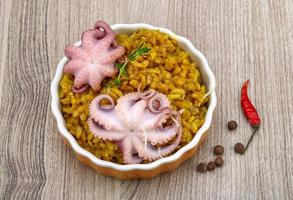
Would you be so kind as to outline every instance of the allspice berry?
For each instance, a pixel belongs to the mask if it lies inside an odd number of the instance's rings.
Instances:
[[[221,167],[223,165],[224,161],[222,157],[218,156],[215,160],[215,163],[217,167]]]
[[[243,154],[245,150],[245,146],[241,143],[236,143],[234,147],[235,152],[241,154]]]
[[[216,167],[216,165],[214,161],[212,161],[208,163],[207,168],[208,171],[213,171]]]
[[[228,124],[228,129],[231,130],[235,130],[238,126],[237,122],[233,120],[231,121],[229,121]]]
[[[203,173],[207,171],[207,165],[205,163],[202,163],[198,164],[197,168],[197,172]]]
[[[214,154],[217,155],[222,155],[224,152],[224,147],[220,145],[218,145],[214,147]]]

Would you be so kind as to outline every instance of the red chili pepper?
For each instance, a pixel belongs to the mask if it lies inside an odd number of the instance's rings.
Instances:
[[[249,80],[246,80],[242,87],[241,94],[241,105],[244,113],[248,120],[249,120],[250,124],[254,129],[254,130],[249,139],[245,147],[245,149],[243,153],[246,151],[251,141],[258,129],[260,125],[260,119],[258,114],[255,108],[248,97],[247,90]]]
[[[248,85],[249,81],[248,79],[243,85],[242,87],[241,94],[241,105],[244,113],[253,128],[258,128],[260,124],[260,119],[258,114],[255,108],[248,97],[247,90]]]

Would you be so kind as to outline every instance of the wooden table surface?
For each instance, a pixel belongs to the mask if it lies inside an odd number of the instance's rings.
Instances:
[[[0,135],[0,199],[153,199],[293,199],[293,141],[292,136],[293,122],[292,118],[293,108],[293,49],[292,38],[293,4],[292,0],[245,0],[130,0],[126,1],[104,0],[64,0],[60,1],[46,0],[0,0],[0,7]],[[175,171],[161,175],[149,180],[141,180],[123,181],[101,175],[80,163],[69,148],[63,145],[50,109],[50,83],[59,60],[63,55],[64,45],[78,41],[82,31],[91,26],[99,19],[103,19],[112,24],[141,22],[169,28],[176,33],[187,37],[205,54],[216,77],[218,102],[209,136],[197,154]],[[236,155],[233,151],[233,147],[236,142],[246,142],[252,130],[243,115],[239,103],[239,94],[241,85],[248,77],[251,81],[250,95],[262,118],[262,125],[245,156]],[[216,171],[200,175],[194,170],[199,162],[213,160],[212,147],[217,144],[222,144],[225,148],[225,165]],[[240,124],[235,132],[229,132],[226,127],[227,122],[233,119]]]

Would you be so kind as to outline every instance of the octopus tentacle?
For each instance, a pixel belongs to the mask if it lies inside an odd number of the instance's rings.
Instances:
[[[108,24],[104,21],[100,20],[101,21],[97,21],[94,26],[94,28],[99,29],[101,29],[102,28],[105,33],[108,33],[115,34],[115,33]]]
[[[123,132],[116,131],[112,131],[110,132],[104,129],[100,124],[96,123],[93,119],[89,118],[88,121],[89,128],[91,131],[95,136],[100,138],[100,139],[112,141],[117,141],[123,139],[124,136],[125,138],[125,134],[121,133]]]
[[[101,31],[102,30],[96,29],[92,29],[88,30],[84,32],[83,31],[82,38],[82,43],[83,47],[87,48],[91,48],[92,47],[98,42],[98,38],[100,38],[104,35],[106,34]]]
[[[89,75],[90,77],[89,81],[89,85],[96,91],[100,90],[101,86],[101,85],[103,74],[97,73],[93,73]]]
[[[99,72],[100,74],[106,76],[110,76],[116,73],[118,70],[115,66],[114,68],[114,65],[104,65],[105,67],[100,69]]]
[[[171,140],[177,133],[179,129],[180,128],[175,126],[177,125],[173,125],[172,127],[169,127],[162,130],[147,131],[146,133],[141,132],[138,134],[143,141],[145,137],[146,139],[147,137],[147,141],[151,143],[153,145],[159,144],[163,144]],[[147,136],[143,135],[146,134],[147,134]]]
[[[72,91],[76,93],[81,93],[87,90],[89,87],[88,85],[85,85],[79,88],[74,87],[73,85],[72,90]]]
[[[173,151],[174,151],[176,147],[177,147],[181,140],[182,135],[181,126],[180,129],[177,134],[177,136],[175,140],[172,144],[169,145],[158,149],[149,143],[147,143],[147,147],[145,148],[144,149],[144,144],[139,138],[135,138],[135,140],[134,144],[137,150],[140,157],[143,157],[144,160],[155,160],[162,157],[167,155]]]
[[[146,91],[141,93],[139,90],[140,90],[140,86],[138,90],[140,94],[140,98],[145,99],[149,99],[153,97],[156,93],[156,91],[152,89],[150,89]]]
[[[142,162],[143,159],[137,156],[134,155],[138,153],[137,152],[132,143],[132,139],[128,136],[129,137],[124,137],[126,138],[122,141],[121,141],[119,145],[123,153],[123,158],[125,163],[130,164],[137,164],[141,162]]]
[[[114,108],[114,102],[111,96],[103,94],[102,94],[93,99],[90,105],[90,115],[93,120],[104,126],[106,130],[115,130],[115,131],[119,130],[123,130],[123,126],[117,118]],[[102,100],[105,99],[109,100],[111,105],[106,106],[102,106],[100,105],[100,101]]]
[[[83,59],[84,57],[83,52],[79,47],[72,45],[67,45],[65,48],[65,55],[69,58],[71,59],[73,57],[79,59]]]
[[[104,31],[106,34],[104,38],[102,39],[104,40],[100,40],[98,45],[105,46],[110,46],[113,41],[115,37],[115,33],[108,24],[103,21],[99,21],[95,24],[95,28],[100,29],[100,28],[104,29]]]
[[[112,44],[111,42],[111,47],[115,48],[119,45],[118,44],[116,40],[113,40]]]
[[[82,87],[86,84],[87,84],[86,78],[88,77],[88,72],[87,74],[86,70],[82,70],[78,72],[75,75],[74,81],[74,85],[73,86],[78,89]]]
[[[169,141],[177,134],[179,130],[181,125],[179,121],[179,114],[176,114],[178,115],[174,118],[171,114],[170,118],[173,118],[173,120],[177,120],[170,125],[166,127],[157,127],[156,129],[145,132],[143,130],[142,134],[141,132],[138,134],[141,139],[144,140],[144,138],[147,138],[147,141],[151,143],[153,145],[159,144],[163,144]]]
[[[94,34],[94,37],[99,40],[103,38],[106,34],[104,31],[99,30],[98,32]]]
[[[79,71],[80,69],[83,65],[83,61],[79,60],[73,60],[75,61],[69,62],[64,66],[64,73],[73,74]]]
[[[109,50],[108,56],[109,54],[109,56],[104,58],[103,61],[103,63],[107,64],[112,62],[112,60],[116,60],[122,56],[125,52],[125,49],[123,47],[119,46],[116,47],[116,48]]]
[[[149,110],[153,113],[160,113],[161,109],[167,107],[171,106],[170,105],[170,103],[167,97],[164,95],[160,93],[158,93],[149,100],[149,105],[148,103]]]
[[[146,130],[153,129],[151,128],[157,127],[164,123],[172,114],[173,116],[173,111],[168,107],[161,109],[160,113],[153,113],[149,111],[146,111],[144,114],[143,119],[144,123],[143,124],[143,128]]]

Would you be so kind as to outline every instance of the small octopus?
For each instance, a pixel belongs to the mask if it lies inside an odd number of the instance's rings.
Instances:
[[[176,112],[171,109],[169,100],[166,95],[162,94],[152,89],[144,92],[137,92],[129,93],[119,98],[116,105],[113,100],[109,95],[103,94],[98,95],[90,104],[90,116],[88,120],[88,124],[91,131],[95,136],[101,139],[117,142],[122,153],[125,164],[133,164],[140,163],[144,160],[155,160],[167,155],[173,151],[181,141],[182,132],[181,134],[180,112]],[[105,100],[109,103],[105,105]],[[102,100],[104,104],[100,104]]]
[[[125,53],[125,49],[121,46],[119,46],[115,40],[115,33],[107,23],[102,21],[98,21],[95,25],[94,28],[86,31],[82,35],[82,44],[80,47],[72,45],[68,45],[65,49],[65,53],[69,60],[64,67],[64,73],[70,74],[74,75],[74,84],[72,90],[76,93],[80,93],[84,91],[88,88],[88,84],[92,87],[94,91],[100,91],[101,85],[102,80],[106,77],[112,76],[116,74],[118,70],[114,65],[115,61],[119,58]]]

